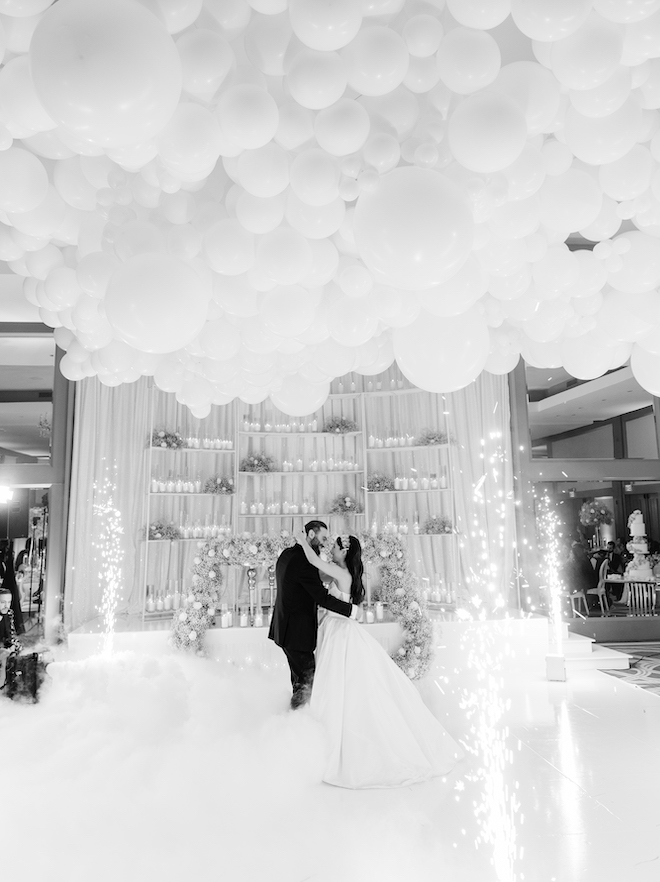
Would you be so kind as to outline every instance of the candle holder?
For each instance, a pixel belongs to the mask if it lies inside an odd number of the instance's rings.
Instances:
[[[256,569],[252,568],[248,568],[247,572],[249,601],[249,608],[250,624],[254,626],[255,610],[256,575],[257,575]]]
[[[269,625],[272,617],[272,613],[274,605],[274,598],[276,581],[275,576],[275,567],[271,565],[268,569],[269,604],[269,616],[268,621]]]

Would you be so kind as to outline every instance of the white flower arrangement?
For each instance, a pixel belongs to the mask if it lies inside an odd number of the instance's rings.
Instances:
[[[163,429],[154,430],[152,434],[151,444],[153,447],[157,447],[169,449],[179,449],[183,447],[185,443],[183,438],[179,432],[169,432]]]
[[[363,510],[363,505],[350,495],[344,495],[340,494],[334,498],[328,510],[329,514],[344,514],[361,513]]]
[[[415,444],[419,446],[434,446],[448,443],[449,438],[446,432],[440,430],[424,429],[416,439]]]
[[[323,433],[344,434],[357,431],[359,426],[352,420],[336,416],[332,416],[325,420],[323,428]]]
[[[241,472],[272,472],[276,470],[273,458],[262,453],[248,455],[242,459],[239,467]]]
[[[579,513],[579,520],[582,525],[589,526],[598,526],[602,524],[610,525],[613,521],[613,515],[610,509],[606,506],[596,504],[594,500],[590,502],[584,502],[581,507]]]
[[[453,532],[453,525],[451,519],[443,514],[439,516],[431,516],[425,521],[420,530],[420,533],[425,534],[449,534]]]
[[[151,523],[148,528],[148,539],[151,541],[163,541],[167,540],[172,541],[180,539],[181,535],[179,528],[172,523],[167,524],[163,521],[158,520]]]
[[[214,569],[215,555],[209,556],[209,547],[204,545],[194,559],[193,574],[193,585],[188,596],[186,609],[174,613],[172,626],[171,643],[176,648],[200,655],[204,655],[204,639],[206,631],[213,620],[219,596],[219,590],[223,582],[222,575]],[[210,578],[210,572],[214,572],[214,577]]]
[[[370,492],[381,492],[390,491],[395,489],[395,482],[390,476],[375,472],[368,476],[367,485],[367,490]]]
[[[232,495],[235,491],[233,478],[226,476],[216,475],[208,478],[204,485],[204,493],[223,495]]]

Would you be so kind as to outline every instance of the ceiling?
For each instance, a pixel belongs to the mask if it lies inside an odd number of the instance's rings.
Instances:
[[[39,425],[40,420],[51,422],[53,377],[55,353],[55,343],[52,335],[24,336],[7,336],[7,327],[3,328],[3,323],[41,323],[38,309],[27,301],[22,292],[22,277],[2,272],[0,276],[0,457],[35,457],[42,460],[49,457],[49,437]],[[6,268],[6,264],[0,262],[0,268]]]
[[[539,390],[559,387],[560,390],[539,401],[530,401],[528,407],[531,436],[533,440],[562,433],[650,406],[653,402],[652,396],[638,384],[632,374],[630,366],[626,365],[599,378],[566,388],[564,384],[572,379],[563,369],[542,369],[526,367],[528,390]]]

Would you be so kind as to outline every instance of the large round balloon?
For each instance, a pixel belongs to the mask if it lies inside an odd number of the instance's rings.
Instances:
[[[415,290],[427,288],[451,278],[464,264],[472,248],[474,224],[466,196],[458,187],[438,172],[412,167],[395,168],[383,177],[374,191],[363,191],[358,199],[354,219],[355,244],[363,261],[384,283]]]
[[[202,279],[189,265],[167,254],[140,254],[121,264],[110,280],[104,303],[107,317],[119,338],[140,350],[153,353],[168,353],[184,347],[194,339],[203,327],[208,309],[209,293]]]
[[[621,253],[622,266],[618,271],[609,273],[609,282],[612,287],[619,291],[626,293],[637,293],[648,292],[660,285],[660,249],[657,237],[648,235],[643,232],[634,230],[621,235],[616,239],[615,243],[626,243],[630,246]]]
[[[519,105],[506,95],[495,91],[485,90],[468,96],[456,108],[449,119],[448,134],[450,148],[457,161],[466,168],[474,172],[487,174],[501,170],[512,164],[521,154],[526,144],[527,128],[525,117]]]
[[[14,213],[28,212],[34,210],[45,200],[48,193],[48,175],[41,161],[33,154],[20,148],[12,147],[0,152],[0,209],[7,212]]]
[[[631,367],[633,375],[639,384],[648,392],[655,396],[660,396],[660,355],[655,354],[635,344],[631,358]]]
[[[140,143],[156,135],[172,116],[180,96],[182,80],[181,62],[173,40],[158,19],[141,5],[130,0],[61,0],[48,9],[37,26],[30,44],[30,63],[35,89],[48,114],[60,125],[89,142],[108,148]]]
[[[284,378],[280,389],[276,392],[271,393],[270,398],[275,407],[287,414],[294,416],[303,416],[311,414],[318,410],[325,402],[329,393],[329,382],[313,383],[296,374]]]
[[[417,319],[408,326],[393,329],[394,351],[397,363],[404,375],[419,388],[438,393],[457,391],[475,380],[484,368],[489,352],[490,343],[488,329],[484,316],[475,308],[457,316],[444,318],[422,311]]]

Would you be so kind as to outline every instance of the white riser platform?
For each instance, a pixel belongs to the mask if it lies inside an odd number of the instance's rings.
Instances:
[[[564,623],[563,636],[561,651],[565,659],[566,669],[567,674],[578,671],[591,670],[599,670],[628,669],[630,660],[630,656],[622,652],[597,645],[593,638],[569,632],[567,623]]]

